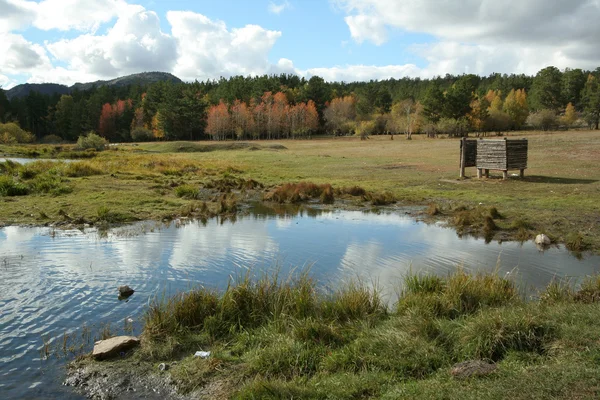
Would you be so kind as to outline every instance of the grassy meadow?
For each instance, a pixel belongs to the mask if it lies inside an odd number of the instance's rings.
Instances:
[[[600,158],[599,133],[592,131],[569,131],[556,133],[516,132],[510,136],[529,138],[529,164],[525,179],[513,177],[506,181],[500,180],[501,174],[493,171],[489,179],[477,180],[475,168],[467,169],[468,179],[458,180],[459,142],[453,139],[430,139],[417,135],[409,142],[402,137],[374,136],[364,142],[354,137],[272,142],[164,142],[117,146],[102,152],[78,152],[67,146],[0,146],[0,154],[35,156],[42,158],[79,158],[79,161],[52,166],[41,162],[24,166],[0,164],[0,224],[95,224],[103,222],[123,223],[139,220],[233,213],[240,211],[238,205],[250,199],[274,199],[271,192],[286,184],[307,183],[319,186],[330,185],[334,194],[334,207],[369,207],[388,204],[429,206],[423,216],[427,218],[446,219],[460,231],[499,240],[528,240],[542,231],[556,242],[568,244],[575,251],[587,250],[600,251]],[[309,194],[292,194],[275,199],[284,202],[296,202],[314,198]],[[332,196],[320,194],[313,199],[317,202],[332,203]],[[487,215],[489,210],[494,215],[491,223]]]

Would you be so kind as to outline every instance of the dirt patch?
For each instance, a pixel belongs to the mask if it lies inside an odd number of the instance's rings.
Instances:
[[[91,399],[154,399],[158,400],[171,399],[175,400],[197,398],[178,394],[169,374],[156,372],[152,369],[152,365],[138,362],[129,362],[125,360],[107,363],[99,362],[91,362],[86,360],[73,363],[69,366],[66,379],[63,384],[72,387],[81,394]]]
[[[412,165],[396,163],[397,164],[389,164],[381,165],[375,168],[376,169],[390,170],[407,169],[412,169],[416,168]]]

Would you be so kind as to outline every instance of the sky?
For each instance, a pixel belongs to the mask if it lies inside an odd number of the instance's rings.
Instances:
[[[44,0],[40,1],[0,0],[0,86],[7,89],[21,83],[60,83],[69,85],[148,71],[170,72],[186,81],[213,79],[232,76],[292,73],[307,77],[318,75],[329,81],[357,81],[409,77],[427,78],[440,75],[470,73],[485,75],[495,72],[533,74],[545,67],[594,69],[600,66],[600,0],[240,0],[139,0]]]

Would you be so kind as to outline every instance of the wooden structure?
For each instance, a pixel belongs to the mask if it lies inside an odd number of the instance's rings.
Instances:
[[[480,179],[484,173],[486,177],[489,177],[489,170],[498,170],[502,171],[504,180],[508,178],[508,170],[520,170],[520,177],[524,177],[524,172],[527,167],[528,149],[528,143],[527,139],[523,139],[509,140],[505,139],[495,140],[467,140],[464,137],[461,142],[461,163],[460,176],[464,178],[464,167],[476,166],[477,170],[477,175]]]
[[[460,162],[460,177],[463,178],[465,177],[465,167],[476,167],[477,149],[477,140],[468,140],[464,137],[461,141],[460,146],[461,161]]]

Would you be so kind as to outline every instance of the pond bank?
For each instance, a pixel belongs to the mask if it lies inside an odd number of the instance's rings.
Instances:
[[[118,398],[129,398],[124,388],[144,387],[155,376],[157,388],[165,398],[275,399],[384,398],[463,398],[467,399],[594,398],[599,394],[600,370],[596,361],[600,353],[597,331],[600,327],[600,278],[587,279],[577,290],[556,281],[541,292],[539,301],[525,301],[513,281],[490,274],[471,275],[460,270],[445,278],[423,275],[406,275],[402,295],[392,307],[384,306],[376,290],[355,281],[327,295],[319,291],[307,274],[298,274],[295,279],[266,276],[258,280],[242,277],[221,293],[200,289],[172,298],[152,303],[146,315],[141,347],[121,360],[97,362],[83,360],[73,366],[67,382],[79,381],[78,387],[88,396],[101,396],[96,388],[101,385]],[[455,367],[471,360],[485,360],[493,366],[467,380],[455,375]],[[205,359],[192,356],[199,349],[211,350],[211,356]],[[159,372],[159,363],[172,365],[167,371]],[[125,376],[114,374],[108,370],[126,371]]]

